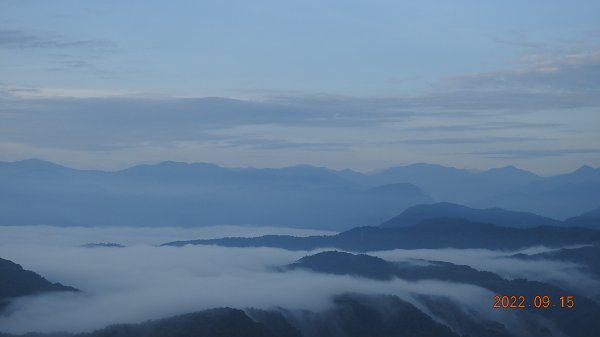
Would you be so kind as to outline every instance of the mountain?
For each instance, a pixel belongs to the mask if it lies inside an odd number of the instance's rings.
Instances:
[[[313,255],[305,256],[295,263],[282,267],[282,271],[301,269],[307,269],[315,272],[332,274],[357,276],[379,280],[389,280],[396,278],[412,281],[431,279],[461,283],[475,284],[493,290],[500,290],[504,285],[504,280],[497,275],[489,272],[478,271],[467,266],[461,266],[446,262],[432,261],[424,261],[412,263],[393,263],[380,258],[364,254],[356,254],[334,251],[325,251]]]
[[[389,280],[396,276],[398,268],[395,264],[386,261],[380,258],[364,254],[353,254],[335,251],[327,251],[303,257],[295,263],[282,267],[278,270],[283,271],[299,269],[306,269],[317,272],[344,275],[349,275],[375,279],[380,280]]]
[[[413,305],[394,296],[371,296],[356,294],[343,294],[334,297],[330,307],[322,311],[314,311],[304,310],[300,311],[278,308],[273,310],[218,308],[135,324],[122,324],[110,326],[90,333],[70,334],[26,334],[32,337],[142,337],[181,337],[196,336],[219,337],[359,337],[367,336],[378,337],[394,336],[400,333],[407,336],[460,337],[447,327],[435,321]],[[1,337],[17,337],[13,335],[0,333]]]
[[[332,306],[326,310],[318,312],[303,310],[298,312],[284,309],[280,310],[287,320],[299,329],[304,337],[360,337],[369,336],[374,337],[407,336],[423,337],[427,336],[446,337],[460,337],[446,326],[436,321],[415,306],[393,295],[377,295],[343,294],[334,297]]]
[[[594,168],[587,165],[584,165],[579,168],[571,172],[543,178],[538,182],[531,185],[543,185],[547,187],[556,187],[563,186],[569,184],[589,183],[592,182],[600,183],[600,168]]]
[[[549,218],[525,212],[510,211],[498,208],[488,209],[476,209],[460,205],[449,203],[435,203],[437,204],[419,205],[410,207],[397,216],[383,223],[380,227],[400,227],[413,226],[424,220],[439,218],[460,218],[475,222],[487,223],[502,226],[525,228],[543,226],[560,226],[563,222]]]
[[[166,162],[150,165],[141,165],[114,172],[72,169],[39,160],[28,160],[19,162],[0,163],[0,225],[44,224],[62,226],[194,226],[229,224],[321,228],[340,230],[366,224],[375,225],[414,204],[432,202],[418,187],[410,184],[397,184],[373,188],[362,186],[342,178],[330,169],[308,166],[298,166],[275,169],[241,168],[225,168],[213,164]]]
[[[280,168],[227,168],[207,163],[185,163],[168,161],[150,165],[140,165],[113,172],[74,169],[34,159],[17,162],[0,162],[0,225],[44,224],[62,226],[195,226],[227,224],[281,226],[343,230],[358,226],[375,226],[398,214],[410,206],[432,203],[436,201],[462,204],[475,208],[495,208],[534,213],[561,220],[578,215],[597,207],[600,199],[600,170],[586,166],[568,174],[544,177],[510,166],[478,172],[429,164],[417,164],[390,168],[384,171],[366,174],[349,170],[334,171],[326,168],[303,165]]]
[[[485,198],[471,204],[477,207],[499,207],[513,210],[526,211],[562,220],[575,216],[597,207],[600,199],[600,169],[584,166],[570,173],[542,178],[493,196]]]
[[[292,328],[289,329],[296,332],[288,335],[279,335],[272,332],[263,324],[257,322],[252,319],[242,310],[229,308],[217,308],[158,320],[145,322],[140,324],[125,324],[112,326],[90,333],[73,335],[73,337],[107,337],[111,336],[128,337],[135,337],[139,336],[150,337],[186,337],[191,336],[266,337],[300,337],[300,334]]]
[[[530,323],[536,322],[538,315],[550,320],[561,330],[569,336],[593,336],[600,335],[600,304],[586,298],[586,294],[576,294],[577,304],[567,315],[561,307],[550,307],[545,310],[535,309],[529,306],[534,297],[543,294],[555,300],[569,292],[553,285],[542,282],[530,281],[522,279],[506,280],[493,273],[479,271],[467,266],[462,266],[444,262],[429,261],[425,264],[394,263],[375,257],[362,254],[358,255],[348,253],[328,251],[305,257],[293,264],[286,266],[281,270],[306,269],[320,273],[354,275],[378,280],[396,278],[412,281],[432,279],[457,283],[466,283],[486,288],[499,295],[516,294],[530,300],[519,315],[526,317]],[[537,335],[546,336],[550,334],[539,331],[539,327],[525,335]],[[436,299],[431,299],[436,303],[432,307],[437,311],[441,311]],[[471,335],[474,331],[462,331]],[[506,335],[507,331],[499,331]],[[489,335],[479,333],[478,336]],[[447,310],[444,315],[448,315]]]
[[[293,250],[311,250],[319,248],[334,248],[350,251],[361,252],[396,249],[476,248],[493,249],[515,249],[541,245],[552,247],[559,247],[577,244],[600,244],[600,230],[574,227],[570,228],[547,226],[532,228],[516,228],[504,227],[454,218],[439,218],[424,221],[414,226],[395,228],[359,227],[331,236],[319,236],[301,237],[274,235],[269,235],[251,238],[232,238],[180,241],[165,243],[164,246],[205,245],[215,245],[231,247],[272,247]]]
[[[477,208],[499,208],[533,213],[556,219],[564,219],[575,216],[598,206],[597,200],[600,200],[600,168],[585,166],[569,173],[546,177],[542,177],[527,171],[511,166],[479,172],[429,164],[413,164],[405,166],[393,167],[383,171],[364,175],[351,171],[340,171],[339,175],[351,181],[368,186],[398,183],[410,183],[420,187],[428,195],[437,201],[461,204]]]
[[[593,227],[600,228],[600,206],[598,208],[580,215],[566,219],[564,222],[572,226]]]
[[[510,257],[517,258],[525,260],[549,260],[571,262],[584,266],[584,270],[595,275],[600,281],[600,246],[596,245],[594,246],[588,246],[576,248],[564,248],[554,251],[528,255],[524,254],[517,254]]]
[[[372,186],[397,183],[409,183],[417,185],[436,200],[458,203],[469,203],[509,191],[525,184],[538,180],[540,177],[530,172],[510,166],[477,172],[438,165],[426,164],[421,163],[404,166],[394,167],[368,175],[359,176],[350,172],[339,173],[344,177],[355,182]]]
[[[0,258],[0,311],[7,305],[10,299],[18,297],[37,294],[45,292],[66,291],[78,291],[77,289],[57,283],[52,283],[34,272],[23,269],[20,265],[8,260]]]

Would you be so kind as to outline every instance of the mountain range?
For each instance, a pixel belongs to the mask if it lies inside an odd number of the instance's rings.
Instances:
[[[410,207],[400,214],[381,224],[381,227],[387,228],[413,226],[425,220],[440,218],[459,218],[475,222],[489,223],[494,225],[501,226],[524,228],[529,228],[541,226],[563,226],[563,222],[553,219],[526,212],[510,211],[498,208],[484,209],[477,209],[455,204],[445,202],[432,204],[418,205]]]
[[[78,170],[35,159],[16,162],[0,162],[0,225],[47,224],[61,226],[194,226],[226,224],[246,224],[343,230],[358,226],[378,225],[414,205],[441,202],[458,203],[477,208],[496,208],[540,214],[535,224],[558,224],[559,219],[573,218],[600,206],[600,169],[584,167],[570,173],[545,178],[511,166],[479,172],[428,164],[417,164],[392,168],[379,172],[365,174],[349,170],[339,171],[310,166],[298,166],[274,169],[244,168],[225,168],[213,164],[164,162],[153,165],[140,165],[118,171]],[[570,219],[572,225],[595,225],[595,217]]]
[[[361,252],[397,249],[479,248],[488,249],[516,249],[534,246],[560,247],[569,245],[586,244],[596,245],[600,243],[600,230],[588,228],[572,227],[543,226],[532,228],[520,228],[506,227],[470,221],[458,218],[435,218],[422,221],[415,225],[397,228],[375,227],[358,227],[335,235],[300,237],[280,235],[268,235],[250,238],[229,238],[177,241],[162,244],[166,246],[205,245],[216,245],[228,247],[271,247],[292,250],[311,250],[321,248],[335,248],[347,251]]]
[[[28,333],[27,337],[99,337],[118,336],[122,337],[139,336],[155,337],[170,336],[190,336],[323,337],[355,337],[370,336],[383,337],[396,335],[453,337],[466,336],[491,337],[510,337],[525,336],[538,337],[557,336],[586,337],[600,335],[600,304],[583,294],[575,293],[547,283],[520,279],[505,279],[494,273],[476,270],[471,267],[444,262],[420,260],[400,262],[391,262],[374,256],[333,251],[326,251],[304,257],[293,263],[278,267],[277,271],[283,273],[299,269],[321,274],[345,275],[387,282],[397,279],[413,282],[431,280],[476,286],[486,289],[496,294],[518,294],[528,299],[526,308],[520,310],[516,315],[521,323],[517,327],[515,319],[490,318],[466,308],[462,302],[450,296],[427,294],[414,294],[412,300],[420,304],[416,305],[395,295],[372,295],[353,293],[342,293],[331,298],[331,305],[321,310],[310,310],[278,307],[267,309],[248,308],[244,309],[217,308],[133,324],[121,324],[113,325],[88,333]],[[551,307],[547,309],[536,309],[531,306],[532,299],[540,293],[555,299],[566,294],[575,294],[576,306],[570,309]],[[0,337],[17,337],[14,335],[0,333]],[[488,298],[491,307],[494,298]]]
[[[429,164],[414,164],[406,166],[395,167],[369,175],[343,174],[349,180],[368,185],[388,184],[394,182],[405,182],[414,184],[437,201],[451,202],[481,208],[497,207],[519,211],[530,212],[557,219],[566,219],[599,207],[600,197],[600,169],[587,166],[583,166],[573,172],[545,177],[511,166],[483,171],[473,171]]]
[[[585,271],[593,275],[600,280],[600,246],[596,245],[588,246],[573,248],[563,248],[558,250],[547,252],[527,255],[525,254],[517,254],[510,257],[526,260],[533,261],[546,260],[561,261],[575,263],[584,267]]]
[[[388,186],[366,187],[347,181],[328,169],[302,166],[277,169],[225,168],[209,164],[193,164],[166,162],[154,165],[142,165],[115,172],[71,169],[39,160],[29,160],[12,163],[0,163],[0,225],[44,224],[62,226],[195,226],[229,224],[343,229],[365,224],[377,224],[414,204],[432,202],[417,186],[405,183],[395,183]]]
[[[380,280],[389,280],[396,278],[412,281],[437,279],[437,280],[476,285],[490,290],[496,294],[517,294],[531,300],[540,293],[553,298],[557,298],[571,292],[547,283],[521,279],[507,280],[493,273],[478,271],[470,267],[457,265],[445,262],[429,261],[425,263],[394,263],[373,256],[332,251],[326,251],[311,256],[307,256],[294,263],[285,267],[281,270],[307,269],[314,272],[321,273],[358,276]],[[563,308],[553,307],[546,310],[537,310],[527,306],[521,311],[519,316],[526,318],[534,325],[539,325],[539,321],[534,316],[542,316],[552,321],[563,332],[570,336],[579,336],[583,337],[600,335],[600,304],[586,297],[587,294],[576,294],[577,305],[572,312],[565,313]],[[507,332],[500,328],[500,334],[496,331],[481,331],[479,326],[477,336],[497,336]],[[460,322],[469,319],[461,316],[458,322],[454,321],[447,322],[456,329]],[[534,336],[541,332],[539,327],[528,332],[528,336]],[[431,306],[441,311],[438,302]],[[476,331],[463,330],[462,333],[472,334]]]
[[[333,306],[325,311],[307,311],[296,312],[282,308],[271,310],[218,308],[135,324],[123,324],[110,326],[90,333],[72,334],[64,333],[44,334],[32,333],[24,335],[30,337],[183,337],[196,336],[219,337],[361,337],[366,336],[381,337],[392,336],[399,332],[413,336],[460,337],[449,328],[435,321],[413,305],[394,296],[368,296],[356,294],[342,294],[332,299]],[[14,335],[0,333],[0,337],[17,337]],[[384,312],[380,309],[383,304],[388,309]]]

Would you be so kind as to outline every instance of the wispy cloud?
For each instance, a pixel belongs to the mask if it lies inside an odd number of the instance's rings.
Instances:
[[[569,149],[525,149],[509,150],[487,151],[481,151],[469,152],[468,154],[485,156],[495,158],[523,158],[546,157],[559,157],[578,154],[596,154],[600,153],[600,149],[594,148],[571,148]]]
[[[534,141],[546,140],[547,139],[528,137],[495,137],[480,137],[458,138],[439,138],[417,139],[410,139],[399,141],[397,143],[410,144],[420,145],[443,144],[482,144],[505,143],[523,142]]]
[[[99,51],[116,50],[116,45],[109,41],[96,39],[82,40],[71,39],[61,35],[53,34],[46,34],[32,31],[0,29],[0,48],[21,49],[52,49],[75,48]]]
[[[587,107],[598,107],[600,103],[600,55],[600,47],[591,47],[586,49],[572,50],[545,50],[528,53],[514,62],[517,66],[507,69],[464,75],[451,78],[447,84],[449,91],[446,100],[456,99],[460,97],[465,98],[466,106],[481,107],[478,103],[487,103],[487,108],[522,108],[535,109]],[[467,94],[471,95],[471,99],[467,99]]]
[[[104,152],[122,149],[135,149],[165,148],[178,144],[187,144],[181,153],[200,146],[215,148],[213,152],[234,150],[252,152],[258,156],[285,150],[311,151],[316,156],[329,152],[354,153],[357,147],[373,150],[381,146],[394,147],[393,151],[402,151],[411,146],[439,148],[435,154],[460,153],[473,158],[504,159],[549,158],[571,154],[595,154],[594,146],[579,141],[570,146],[575,151],[555,150],[549,144],[574,136],[572,130],[596,123],[598,117],[588,112],[600,107],[600,52],[593,48],[576,51],[549,52],[543,48],[522,58],[507,69],[455,77],[427,92],[410,96],[384,97],[358,97],[320,94],[310,95],[276,95],[253,100],[215,97],[193,98],[155,96],[79,89],[20,88],[4,83],[0,91],[0,140],[7,148],[17,144],[41,149],[38,153],[51,149]],[[15,47],[19,41],[28,46],[75,46],[79,43],[40,43],[34,35],[4,31],[3,44]],[[498,143],[536,142],[535,150],[500,151]],[[86,62],[75,62],[64,65],[68,67],[87,67]],[[251,127],[262,130],[246,133],[238,130]],[[417,149],[419,161],[434,161],[422,157],[423,152]],[[467,149],[452,149],[453,146],[472,146]]]
[[[235,139],[233,140],[228,140],[221,144],[222,147],[237,147],[239,146],[250,147],[258,149],[294,149],[292,148],[308,149],[324,151],[339,151],[350,150],[353,144],[326,142],[300,142],[288,141],[280,139]]]

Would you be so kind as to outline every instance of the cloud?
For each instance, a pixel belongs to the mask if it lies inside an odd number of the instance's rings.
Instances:
[[[517,253],[534,254],[554,250],[544,247],[532,247],[519,251],[495,251],[483,249],[440,249],[394,250],[368,253],[391,261],[406,261],[412,259],[419,259],[441,261],[470,266],[478,270],[493,272],[507,279],[523,278],[560,285],[564,288],[595,296],[600,295],[600,290],[592,291],[590,289],[600,289],[600,281],[587,274],[581,266],[570,262],[543,260],[532,261],[510,258],[509,256]]]
[[[78,166],[111,168],[170,159],[182,161],[211,161],[226,165],[278,166],[302,163],[360,169],[373,169],[396,164],[393,156],[373,155],[381,151],[404,154],[404,161],[445,161],[445,165],[463,165],[468,162],[477,162],[477,168],[513,164],[546,170],[550,167],[574,167],[583,162],[549,164],[546,159],[566,154],[556,152],[556,143],[568,141],[575,153],[585,155],[572,160],[584,160],[593,165],[595,152],[587,147],[595,135],[586,127],[594,124],[598,118],[594,111],[600,107],[600,100],[597,71],[600,60],[593,47],[575,52],[536,50],[536,54],[527,54],[506,69],[459,76],[420,94],[391,97],[356,97],[318,94],[310,95],[277,94],[253,100],[216,97],[169,97],[80,89],[15,88],[5,83],[0,91],[0,143],[6,160],[37,157]],[[498,144],[516,144],[520,142],[535,142],[534,150],[521,149],[505,152]],[[86,62],[67,63],[71,67],[86,67]],[[518,163],[504,161],[518,158]],[[465,156],[459,160],[454,154]]]
[[[442,106],[469,109],[525,109],[532,111],[547,109],[565,109],[600,106],[600,47],[589,47],[585,49],[570,50],[557,48],[553,50],[545,48],[528,53],[514,62],[516,66],[507,69],[462,75],[450,78],[443,87],[443,95],[432,94],[431,98]]]
[[[186,141],[216,142],[227,139],[223,146],[250,146],[262,149],[297,148],[332,149],[343,149],[345,145],[338,142],[309,141],[294,141],[282,139],[256,138],[243,139],[238,136],[224,136],[213,131],[243,126],[270,125],[274,127],[298,127],[327,128],[366,127],[379,125],[387,120],[403,119],[405,115],[389,112],[380,105],[373,106],[371,110],[363,110],[363,105],[355,106],[348,102],[340,101],[321,107],[309,104],[274,101],[253,101],[219,98],[164,98],[130,97],[27,99],[13,97],[0,101],[0,141],[89,150],[100,150],[158,143]]]
[[[322,230],[278,227],[239,226],[227,225],[191,228],[175,227],[108,227],[104,228],[92,227],[59,227],[40,225],[38,226],[0,226],[0,246],[18,246],[30,244],[35,245],[68,246],[79,246],[86,243],[97,242],[115,242],[125,245],[158,245],[166,242],[189,239],[190,237],[213,238],[219,238],[231,236],[246,237],[254,237],[268,234],[300,236],[301,237],[313,235],[331,235],[337,232]]]
[[[491,292],[476,286],[429,280],[409,282],[398,279],[384,282],[346,276],[316,274],[303,271],[281,273],[272,271],[272,267],[288,264],[311,252],[296,252],[267,248],[229,248],[212,246],[158,247],[138,243],[165,240],[171,235],[184,235],[181,229],[137,229],[143,239],[136,239],[133,230],[36,227],[0,228],[3,242],[0,246],[0,256],[13,260],[51,280],[78,287],[85,292],[77,294],[50,294],[20,298],[11,304],[11,314],[0,317],[0,325],[3,331],[22,333],[29,331],[90,331],[110,324],[137,322],[215,307],[227,306],[241,308],[251,307],[268,309],[276,307],[295,309],[324,310],[331,306],[331,297],[340,293],[351,292],[369,294],[393,294],[426,310],[426,306],[421,301],[423,295],[446,298],[462,307],[467,312],[476,312],[484,318],[513,325],[521,319],[520,313],[508,312],[500,314],[490,306]],[[450,254],[446,251],[417,252],[423,258],[438,256],[475,263],[478,255],[488,260],[497,253],[482,251],[464,254],[459,251]],[[124,248],[82,248],[72,244],[90,239],[90,235],[101,237],[109,241],[132,240],[138,244]],[[397,251],[383,253],[395,258],[406,257]],[[213,229],[207,236],[213,235],[217,229]]]
[[[573,148],[569,149],[530,149],[532,150],[524,149],[508,150],[486,151],[479,151],[469,152],[468,154],[484,156],[494,158],[505,158],[509,159],[514,158],[525,158],[548,157],[560,157],[579,154],[596,154],[600,153],[600,149],[590,148]]]
[[[491,292],[474,286],[433,281],[409,282],[398,280],[383,282],[345,276],[322,275],[301,271],[282,273],[271,271],[270,267],[291,263],[301,257],[303,253],[261,248],[247,249],[236,249],[207,246],[192,246],[183,248],[138,246],[118,249],[53,248],[37,246],[36,257],[19,256],[25,267],[36,267],[43,275],[85,290],[80,294],[52,294],[23,298],[14,302],[9,309],[13,313],[0,318],[1,330],[17,333],[32,331],[88,331],[116,323],[130,323],[223,306],[242,308],[251,307],[268,309],[279,307],[294,309],[323,310],[330,306],[332,296],[346,292],[355,292],[367,294],[393,294],[415,303],[412,295],[429,294],[447,297],[463,303],[469,298],[474,310],[491,311],[488,305],[473,300],[477,298],[491,298]],[[8,254],[3,247],[2,255]]]
[[[240,146],[253,148],[256,149],[308,149],[322,151],[341,151],[350,150],[352,144],[345,143],[323,142],[295,142],[278,139],[235,139],[225,141],[222,147],[236,147]]]
[[[499,43],[508,45],[512,46],[523,47],[531,49],[541,49],[547,46],[545,44],[540,42],[534,41],[526,34],[522,33],[517,33],[509,35],[490,35],[490,38],[494,41]]]
[[[405,124],[411,119],[425,120],[438,118],[439,113],[417,112],[409,107],[414,104],[399,99],[360,99],[345,97],[281,97],[259,101],[218,98],[159,98],[139,97],[51,98],[19,98],[14,96],[0,99],[0,141],[89,150],[101,150],[161,143],[188,141],[212,142],[222,146],[244,146],[263,149],[304,148],[326,150],[346,150],[356,142],[312,140],[304,141],[276,138],[267,134],[262,137],[244,137],[214,132],[238,127],[262,125],[275,130],[279,128],[345,129],[377,129],[388,123]],[[542,128],[556,126],[550,123],[502,123],[470,121],[470,124],[420,127],[399,126],[407,131],[451,131],[502,130],[514,128]],[[490,137],[488,142],[510,141],[509,137]],[[14,89],[4,90],[5,96],[14,94]]]
[[[529,137],[471,137],[469,138],[440,138],[418,139],[410,139],[399,141],[397,143],[410,144],[420,145],[451,144],[482,144],[505,143],[523,142],[544,140],[544,139]]]
[[[553,130],[565,127],[567,124],[557,123],[527,122],[503,122],[495,121],[493,122],[479,122],[468,124],[437,125],[405,128],[405,130],[423,132],[421,131],[430,132],[454,132],[463,133],[469,131],[489,131],[514,130],[533,129],[531,130],[549,129]]]
[[[11,49],[54,49],[73,48],[100,51],[114,50],[117,47],[111,42],[103,40],[73,40],[60,35],[44,34],[36,32],[20,30],[0,29],[0,48]]]

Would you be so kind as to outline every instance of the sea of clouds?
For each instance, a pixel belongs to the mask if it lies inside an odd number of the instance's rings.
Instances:
[[[81,293],[54,293],[20,298],[12,302],[5,316],[0,316],[0,331],[13,333],[67,331],[76,332],[89,331],[117,323],[133,323],[216,307],[255,308],[269,309],[279,307],[294,309],[324,310],[332,306],[331,297],[346,292],[370,294],[393,294],[426,310],[419,300],[419,295],[435,295],[449,298],[470,312],[476,312],[486,319],[517,325],[519,318],[514,312],[493,310],[491,304],[492,292],[476,286],[431,280],[412,282],[397,279],[390,281],[378,281],[349,276],[317,274],[300,270],[279,273],[274,268],[292,263],[303,257],[319,251],[292,251],[270,248],[231,248],[212,246],[158,247],[162,243],[177,240],[272,234],[309,235],[331,234],[331,232],[297,229],[225,226],[198,228],[77,228],[40,226],[0,227],[0,257],[21,264],[24,268],[35,271],[49,280],[78,288]],[[496,272],[508,278],[525,275],[544,280],[566,280],[575,273],[580,273],[580,282],[594,282],[574,265],[549,261],[520,261],[506,257],[517,252],[474,250],[443,249],[439,250],[396,250],[372,253],[383,258],[394,261],[418,259],[437,260],[470,265],[478,269]],[[86,249],[80,245],[91,242],[114,242],[127,246],[123,248],[96,247]],[[535,247],[526,252],[546,251],[544,247]]]

